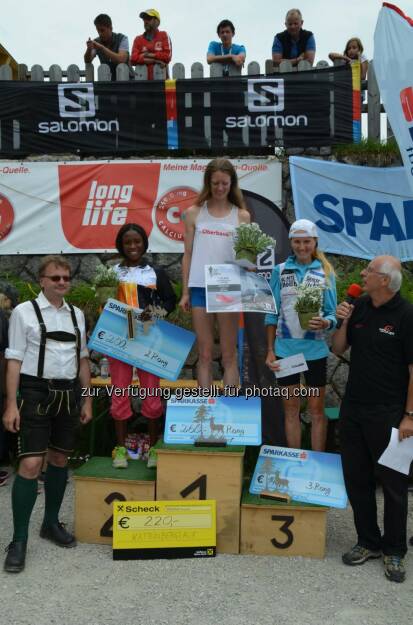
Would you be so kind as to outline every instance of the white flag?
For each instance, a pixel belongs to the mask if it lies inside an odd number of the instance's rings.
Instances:
[[[410,188],[413,195],[413,20],[407,16],[397,6],[384,2],[379,14],[374,37],[374,66],[383,104],[387,114],[401,153]]]

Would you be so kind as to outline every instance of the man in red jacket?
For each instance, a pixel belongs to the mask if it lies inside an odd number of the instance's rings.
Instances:
[[[171,60],[172,52],[172,47],[170,39],[167,33],[159,30],[160,19],[160,15],[158,11],[154,9],[149,9],[139,14],[143,20],[145,32],[135,38],[130,59],[131,65],[146,65],[148,69],[148,79],[153,80],[153,70],[155,63],[166,68],[166,72],[168,77],[168,64]]]

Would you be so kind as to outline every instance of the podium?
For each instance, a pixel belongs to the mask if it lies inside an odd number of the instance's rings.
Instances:
[[[306,557],[324,558],[326,538],[326,518],[329,508],[322,506],[291,501],[287,504],[269,499],[263,499],[244,490],[241,507],[241,529],[240,550],[241,554],[248,555],[302,556]]]
[[[146,462],[139,460],[130,460],[126,469],[113,469],[112,464],[112,459],[105,457],[93,457],[74,472],[75,490],[75,536],[81,542],[102,544],[112,544],[113,501],[134,500],[146,500],[150,501],[155,499],[155,471],[146,468]]]
[[[158,442],[156,446],[157,454],[157,466],[156,499],[161,500],[177,500],[181,498],[202,499],[216,499],[217,517],[217,553],[239,554],[240,518],[240,502],[241,496],[245,447],[198,447],[191,445],[174,445]]]

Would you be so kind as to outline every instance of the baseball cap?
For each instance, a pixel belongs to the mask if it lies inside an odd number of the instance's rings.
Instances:
[[[313,237],[318,238],[318,234],[317,229],[315,224],[309,220],[305,219],[301,219],[294,221],[290,228],[289,234],[289,238],[298,238]]]
[[[141,18],[150,17],[150,18],[155,17],[160,23],[161,18],[160,17],[160,13],[155,9],[147,9],[139,14],[140,19]]]

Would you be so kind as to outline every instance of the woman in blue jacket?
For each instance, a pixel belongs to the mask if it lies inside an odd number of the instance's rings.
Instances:
[[[327,422],[324,411],[328,348],[325,335],[336,327],[335,311],[337,302],[334,270],[322,252],[318,251],[318,233],[314,223],[304,218],[292,223],[289,234],[293,254],[283,263],[276,266],[272,273],[270,284],[276,302],[278,313],[266,315],[265,322],[267,329],[267,352],[266,365],[274,372],[280,369],[280,359],[303,353],[309,370],[304,372],[306,385],[314,390],[307,395],[312,422],[311,442],[313,451],[324,451],[326,442]],[[288,397],[283,397],[285,420],[286,436],[289,448],[301,448],[300,404],[301,400],[300,373],[277,379],[279,386],[288,387]],[[308,330],[302,330],[294,307],[297,296],[297,286],[303,283],[323,287],[323,301],[320,316],[314,316],[310,321]]]

